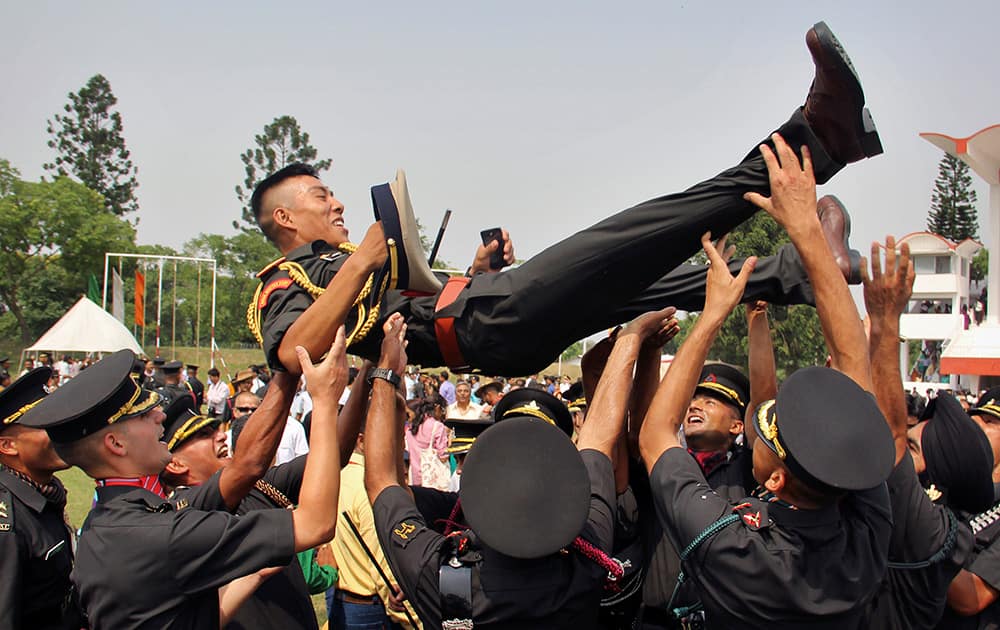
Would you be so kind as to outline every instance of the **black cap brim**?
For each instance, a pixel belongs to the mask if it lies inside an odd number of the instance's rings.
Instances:
[[[107,357],[85,370],[49,395],[25,414],[21,421],[24,425],[46,429],[52,441],[59,443],[73,442],[112,424],[147,413],[160,402],[160,396],[155,392],[142,388],[132,370],[136,356],[131,350],[121,350]]]

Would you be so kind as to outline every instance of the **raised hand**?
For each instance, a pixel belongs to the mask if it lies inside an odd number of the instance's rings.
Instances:
[[[407,327],[403,316],[398,313],[392,313],[383,326],[384,337],[381,348],[381,353],[378,365],[383,368],[388,368],[400,376],[404,373],[407,361],[407,357],[405,349],[407,344],[405,337]]]
[[[727,263],[734,253],[734,248],[726,248],[726,235],[719,239],[714,245],[711,241],[711,233],[705,233],[701,239],[703,248],[708,256],[710,265],[706,280],[706,300],[702,315],[725,319],[740,301],[750,275],[756,265],[757,256],[747,258],[737,276],[731,276]]]
[[[344,326],[339,326],[333,344],[323,361],[318,364],[314,365],[306,349],[301,346],[296,346],[295,350],[304,376],[307,384],[307,390],[311,398],[331,400],[335,403],[339,400],[347,384],[348,376],[348,369],[346,359],[346,335]]]
[[[476,252],[474,259],[469,271],[470,275],[478,273],[496,273],[500,270],[490,268],[490,257],[496,250],[499,244],[495,241],[491,241],[488,245],[479,245]],[[506,265],[512,265],[515,260],[513,244],[506,229],[502,229],[503,247],[503,257]]]
[[[904,312],[912,292],[915,274],[910,256],[909,244],[905,243],[901,245],[898,258],[895,249],[895,238],[887,235],[885,245],[885,269],[882,271],[880,245],[876,242],[871,243],[871,271],[863,260],[861,268],[866,308],[872,320],[872,325],[876,325],[876,320],[895,319]]]
[[[629,335],[636,335],[643,341],[644,345],[660,348],[679,332],[679,325],[675,317],[676,309],[671,306],[658,311],[646,313],[629,322],[617,335],[619,339]]]
[[[767,197],[755,192],[746,193],[743,198],[764,210],[790,233],[810,221],[818,221],[816,214],[816,188],[810,153],[806,146],[801,147],[802,163],[779,134],[775,133],[771,135],[775,146],[775,151],[766,145],[760,145],[760,150],[768,170],[771,193],[771,197]]]
[[[363,239],[352,257],[356,258],[360,257],[365,263],[367,268],[372,271],[380,268],[385,261],[388,255],[382,223],[379,221],[371,225],[368,229]]]

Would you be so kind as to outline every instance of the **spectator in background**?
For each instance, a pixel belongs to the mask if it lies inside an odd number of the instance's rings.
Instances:
[[[290,415],[295,421],[303,422],[306,416],[312,409],[312,402],[307,390],[306,385],[305,378],[301,377],[299,383],[299,387],[291,406]]]
[[[432,396],[422,400],[416,410],[409,430],[405,432],[405,440],[411,463],[409,477],[411,486],[422,486],[424,482],[421,463],[421,450],[432,449],[438,458],[443,462],[448,459],[447,449],[449,444],[450,432],[443,422],[447,405],[443,397],[439,396]]]
[[[359,373],[358,367],[351,366],[349,368],[347,385],[339,401],[339,408],[341,410],[346,403],[350,395],[351,389]]]
[[[34,359],[27,358],[24,363],[24,368],[19,376],[23,376],[35,368]]]
[[[219,369],[212,368],[208,371],[209,381],[206,396],[206,401],[208,405],[208,415],[211,417],[220,417],[223,413],[229,394],[229,389],[227,385],[221,381]]]
[[[235,411],[236,396],[241,393],[247,392],[252,394],[252,387],[255,376],[253,370],[248,369],[239,371],[235,378],[231,381],[235,391],[234,395],[228,398],[223,409],[222,420],[224,424],[229,422],[235,417],[241,415]]]
[[[455,391],[455,387],[449,380],[450,375],[445,369],[439,373],[438,377],[439,381],[438,392],[444,399],[448,405],[455,403],[456,398]]]
[[[494,405],[503,397],[504,384],[499,381],[492,381],[482,385],[477,391],[477,395],[482,405],[481,413],[481,417],[486,418],[491,417]]]
[[[448,405],[446,416],[449,419],[476,420],[480,418],[482,413],[482,407],[472,402],[471,401],[471,386],[466,380],[460,380],[455,384],[456,400],[453,404]]]

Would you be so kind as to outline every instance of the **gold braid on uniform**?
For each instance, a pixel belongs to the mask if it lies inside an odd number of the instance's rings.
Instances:
[[[255,484],[255,488],[266,496],[278,507],[283,509],[292,505],[292,502],[279,490],[269,483],[259,478]]]
[[[370,310],[366,309],[363,302],[370,294],[372,289],[374,274],[370,274],[353,304],[358,310],[358,321],[354,328],[347,336],[347,345],[364,339],[378,320],[381,302],[387,287],[388,275],[379,287],[379,293]],[[287,272],[290,279],[304,289],[315,301],[327,290],[313,283],[300,263],[285,261],[278,265],[278,269]],[[258,304],[264,285],[262,281],[258,286],[252,300],[247,309],[247,324],[259,344],[263,345],[261,322],[261,313]],[[357,244],[346,242],[337,246],[340,251],[351,254],[357,250]]]

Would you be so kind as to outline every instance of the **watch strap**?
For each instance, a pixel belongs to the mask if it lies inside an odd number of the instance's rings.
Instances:
[[[399,387],[401,380],[400,376],[390,369],[386,368],[376,367],[370,371],[367,379],[369,384],[371,384],[375,378],[383,379],[393,385],[393,387]]]

